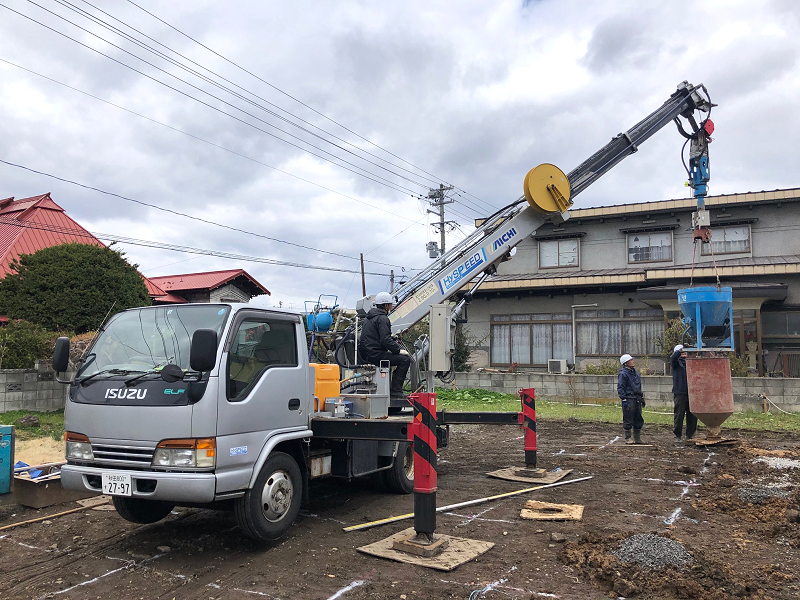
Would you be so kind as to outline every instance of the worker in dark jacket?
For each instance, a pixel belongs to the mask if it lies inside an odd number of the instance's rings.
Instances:
[[[626,444],[642,444],[640,434],[644,423],[642,415],[642,409],[645,405],[641,384],[640,374],[635,370],[635,362],[631,354],[625,354],[620,357],[621,369],[618,376],[618,395],[622,402],[623,424]],[[631,430],[633,430],[633,439],[631,439]]]
[[[686,420],[685,440],[691,440],[694,436],[697,426],[697,419],[689,410],[688,383],[686,369],[686,354],[683,350],[684,346],[679,344],[675,347],[670,359],[672,369],[674,406],[674,433],[676,442],[681,442],[684,416]]]
[[[411,357],[401,351],[401,346],[391,335],[391,323],[388,317],[393,305],[393,298],[388,292],[378,293],[373,301],[374,307],[368,312],[359,335],[358,346],[359,359],[372,364],[379,366],[382,361],[386,361],[395,368],[391,381],[391,397],[403,397],[403,384],[411,363]]]

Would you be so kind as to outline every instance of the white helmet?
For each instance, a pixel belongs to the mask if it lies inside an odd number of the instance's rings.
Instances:
[[[623,354],[620,358],[619,360],[621,365],[623,366],[629,361],[633,359],[633,357],[629,354]]]
[[[394,304],[394,300],[391,294],[387,292],[380,292],[374,297],[373,304],[377,305]]]
[[[673,353],[678,351],[682,351],[684,348],[685,347],[681,344],[679,344],[675,346],[673,350]]]

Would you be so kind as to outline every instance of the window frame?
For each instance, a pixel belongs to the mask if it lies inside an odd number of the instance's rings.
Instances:
[[[701,244],[701,256],[712,256],[711,251],[711,245],[713,242],[713,235],[721,230],[724,233],[727,229],[743,227],[747,227],[747,238],[748,246],[747,250],[739,250],[718,252],[714,251],[713,256],[737,254],[752,254],[752,228],[750,223],[744,223],[736,225],[727,225],[721,224],[712,228],[712,242]],[[725,242],[724,237],[723,239],[723,245]]]
[[[619,309],[609,309],[577,310],[574,321],[575,333],[575,354],[582,357],[599,358],[619,357],[621,353],[629,351],[624,347],[626,334],[625,323],[660,323],[664,328],[664,311],[662,310],[660,315],[650,315],[626,316],[626,311],[635,310],[659,310],[657,309],[631,309],[621,308]],[[581,352],[579,346],[578,325],[586,323],[609,324],[616,324],[619,330],[620,348],[620,353],[589,353]],[[581,312],[597,312],[612,310],[617,311],[617,316],[579,316]],[[639,354],[639,356],[654,357],[659,357],[660,353],[656,350],[651,353]],[[598,337],[597,347],[600,348],[600,341]]]
[[[581,261],[581,248],[580,237],[564,237],[566,238],[552,239],[543,239],[537,240],[538,267],[540,270],[563,269],[580,269]],[[561,265],[560,262],[561,258],[560,245],[557,253],[559,265],[553,266],[542,266],[542,258],[541,254],[542,248],[542,244],[547,243],[558,243],[572,241],[576,242],[576,247],[577,263],[573,265]]]
[[[247,399],[256,385],[271,368],[299,368],[301,364],[300,355],[301,346],[298,342],[297,335],[297,324],[301,324],[300,317],[289,314],[247,310],[237,313],[228,332],[224,349],[226,357],[224,379],[226,398],[231,403],[241,402]],[[267,324],[271,321],[281,321],[291,323],[293,327],[294,353],[294,364],[283,364],[265,365],[253,378],[242,391],[240,396],[230,396],[230,381],[231,351],[242,324],[247,321],[252,321]]]
[[[513,344],[510,332],[513,325],[527,325],[529,329],[529,347],[528,354],[532,362],[534,354],[532,325],[550,325],[550,344],[549,355],[552,357],[555,340],[553,333],[553,325],[572,325],[571,317],[562,319],[553,319],[552,314],[559,314],[566,315],[570,313],[563,313],[508,313],[490,314],[489,319],[490,328],[489,337],[489,365],[494,366],[509,366],[515,361],[511,361]],[[500,326],[509,326],[509,339],[508,354],[510,362],[503,363],[493,361],[493,352],[494,346],[492,342],[494,328]],[[544,367],[548,363],[517,363],[521,367]],[[530,318],[534,314],[550,314],[551,319]],[[512,319],[519,316],[529,315],[528,319]],[[567,362],[572,365],[572,357],[570,357]],[[495,319],[495,317],[505,317],[506,319]]]
[[[637,265],[651,263],[667,263],[674,262],[674,234],[673,230],[659,230],[626,232],[626,264],[631,265]],[[662,234],[664,233],[668,233],[670,237],[670,257],[667,259],[651,259],[639,261],[631,261],[631,256],[630,237],[648,235],[648,248],[652,248],[649,239],[652,234]]]

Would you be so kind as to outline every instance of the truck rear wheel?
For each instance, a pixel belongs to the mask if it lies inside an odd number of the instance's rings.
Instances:
[[[414,454],[412,445],[408,442],[399,442],[397,453],[391,468],[382,472],[384,476],[384,480],[389,490],[395,493],[402,494],[408,494],[413,491],[414,483]]]
[[[258,476],[254,486],[235,502],[234,511],[239,526],[246,536],[256,540],[267,541],[278,539],[285,534],[292,525],[299,512],[302,496],[302,476],[298,465],[290,455],[280,452],[275,452],[267,459]]]
[[[123,518],[131,522],[141,524],[148,524],[157,522],[169,515],[175,505],[169,502],[128,497],[116,496],[112,497],[113,504],[118,514]]]

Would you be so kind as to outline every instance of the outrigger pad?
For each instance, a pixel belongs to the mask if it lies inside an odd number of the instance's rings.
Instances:
[[[525,473],[530,470],[518,467],[510,467],[487,473],[488,476],[505,480],[544,485],[554,483],[562,479],[572,472],[572,470],[547,471],[541,476],[531,476]]]
[[[740,441],[736,439],[724,438],[718,438],[716,439],[695,439],[691,440],[696,446],[701,447],[709,446],[728,445],[735,445]]]
[[[531,500],[525,503],[525,506],[520,513],[521,518],[532,520],[557,521],[581,521],[584,509],[584,505],[557,504]]]
[[[455,537],[442,534],[436,535],[447,542],[447,547],[436,556],[428,557],[418,556],[393,549],[394,542],[409,538],[415,534],[413,527],[404,530],[380,541],[358,548],[359,552],[370,555],[405,563],[413,564],[441,571],[451,571],[463,564],[483,554],[496,545],[491,542]]]

